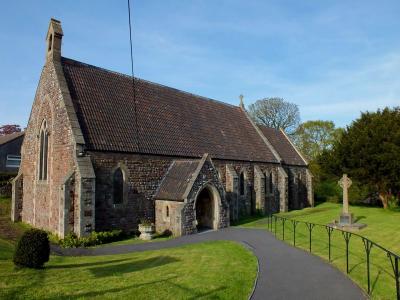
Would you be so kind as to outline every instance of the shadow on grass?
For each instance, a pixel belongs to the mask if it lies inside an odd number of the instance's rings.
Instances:
[[[116,293],[125,291],[142,287],[143,286],[152,286],[161,283],[168,282],[169,280],[177,278],[177,276],[173,276],[175,277],[171,277],[164,279],[153,281],[147,282],[145,283],[132,285],[119,288],[114,288],[110,289],[93,291],[83,292],[79,292],[75,294],[70,294],[53,296],[51,297],[45,298],[43,299],[54,300],[59,299],[63,300],[70,299],[82,299],[96,297],[100,296],[104,297],[105,294],[112,293]]]
[[[372,281],[371,290],[371,295],[374,292],[375,288],[380,276],[381,276],[382,271],[380,270],[379,270],[373,282]]]
[[[227,288],[224,286],[218,287],[212,290],[208,291],[198,290],[187,287],[184,286],[179,284],[173,283],[169,283],[179,289],[183,290],[191,294],[192,296],[186,299],[197,299],[202,298],[213,299],[217,299],[221,298],[219,297],[216,295],[215,295],[217,292],[225,290]]]
[[[158,257],[154,257],[142,260],[136,261],[127,262],[114,265],[107,264],[106,266],[95,267],[89,269],[95,277],[104,277],[124,274],[134,272],[141,271],[146,269],[153,268],[180,261],[174,257],[166,256],[160,256]]]
[[[132,290],[146,286],[150,286],[147,288],[156,288],[158,284],[168,284],[184,291],[188,294],[186,299],[197,299],[201,298],[218,299],[220,298],[217,293],[226,289],[224,286],[213,289],[209,291],[206,291],[198,289],[194,289],[172,282],[171,281],[179,277],[178,276],[174,276],[165,279],[157,280],[139,284],[136,284],[118,288],[114,288],[103,290],[80,292],[72,294],[58,295],[45,298],[43,299],[54,300],[59,299],[63,300],[70,299],[79,299],[97,297],[103,297],[107,294],[111,293],[115,295],[117,293]],[[130,296],[126,296],[127,299]],[[173,298],[173,295],[170,296]]]
[[[24,297],[21,297],[21,292],[23,293],[25,291],[30,289],[31,288],[33,289],[38,287],[39,286],[43,286],[43,284],[44,280],[45,282],[46,274],[44,267],[43,269],[39,269],[35,270],[34,276],[30,271],[28,274],[22,276],[26,276],[26,280],[22,286],[13,287],[9,288],[5,287],[1,289],[0,290],[0,298],[3,299],[19,299]],[[18,270],[23,272],[25,268],[18,268]],[[21,275],[17,274],[18,278],[16,280],[18,281],[18,279]]]
[[[67,264],[51,265],[44,267],[47,269],[61,269],[80,268],[89,267],[93,266],[106,265],[110,264],[119,263],[125,261],[132,260],[127,258],[126,259],[110,260],[101,261],[84,263],[78,264]]]
[[[366,218],[365,216],[357,216],[354,221],[354,223],[356,223],[361,220],[363,219],[367,219]]]

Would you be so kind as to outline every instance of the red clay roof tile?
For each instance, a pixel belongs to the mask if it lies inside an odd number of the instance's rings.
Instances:
[[[62,58],[64,72],[70,92],[85,139],[88,150],[132,152],[174,156],[199,157],[208,152],[212,158],[254,161],[277,162],[273,155],[252,125],[243,111],[238,107],[202,97],[140,79],[135,79],[136,103],[138,117],[135,121],[134,97],[132,82],[132,77],[103,69],[69,59]],[[139,136],[139,150],[137,146],[137,132]]]

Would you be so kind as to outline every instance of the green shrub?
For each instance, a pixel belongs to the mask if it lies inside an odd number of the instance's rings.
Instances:
[[[326,181],[316,183],[314,191],[315,191],[315,200],[318,202],[323,202],[327,201],[332,202],[339,202],[341,198],[341,190],[337,182],[330,180],[331,181],[326,180]]]
[[[59,243],[62,247],[66,248],[87,247],[108,243],[120,240],[126,237],[125,233],[121,230],[112,230],[114,231],[98,232],[91,232],[91,234],[86,237],[79,237],[74,233],[70,233],[66,235],[64,239],[60,240]]]
[[[15,251],[13,260],[15,265],[27,267],[32,268],[42,268],[45,262],[49,261],[50,249],[50,245],[47,233],[45,231],[37,229],[30,229],[24,233],[18,242]]]
[[[399,199],[395,196],[391,196],[389,199],[388,203],[388,207],[391,209],[394,209],[399,208],[400,203]]]

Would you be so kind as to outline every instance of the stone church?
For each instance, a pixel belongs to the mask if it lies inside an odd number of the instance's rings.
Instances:
[[[256,125],[249,117],[242,102],[235,106],[129,76],[66,58],[61,55],[63,33],[60,21],[51,19],[46,38],[46,58],[34,100],[21,152],[22,160],[18,176],[13,180],[12,220],[26,222],[36,227],[46,229],[63,237],[71,231],[82,237],[92,231],[120,229],[130,232],[136,231],[139,223],[146,219],[154,223],[158,232],[169,230],[175,235],[192,234],[203,228],[217,229],[225,227],[242,216],[258,213],[264,214],[313,206],[312,176],[306,162],[283,131]]]

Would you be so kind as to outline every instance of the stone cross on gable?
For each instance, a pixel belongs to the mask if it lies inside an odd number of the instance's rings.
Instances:
[[[242,94],[240,95],[239,96],[240,102],[239,106],[243,109],[245,109],[244,103],[243,100],[244,96]]]
[[[338,182],[338,184],[342,187],[343,191],[343,214],[349,214],[349,209],[348,192],[348,188],[351,186],[352,182],[350,178],[348,178],[347,174],[343,174],[343,176]]]

